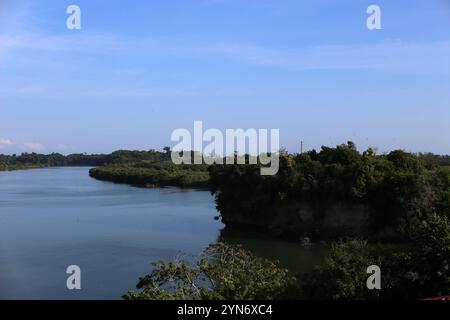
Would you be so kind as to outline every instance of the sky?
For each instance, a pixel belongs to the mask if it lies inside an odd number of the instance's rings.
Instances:
[[[0,153],[10,154],[23,152],[106,153],[119,149],[159,149],[177,144],[170,141],[171,132],[179,128],[193,129],[194,120],[201,120],[205,129],[263,128],[280,130],[280,144],[292,152],[299,152],[301,140],[305,149],[319,148],[323,145],[332,146],[353,140],[361,150],[374,146],[380,153],[395,149],[450,154],[450,0],[444,0],[198,0],[136,1],[100,0],[0,0]],[[68,30],[66,8],[73,3],[81,8],[81,30]],[[368,5],[377,4],[381,10],[381,30],[369,30],[366,25]]]

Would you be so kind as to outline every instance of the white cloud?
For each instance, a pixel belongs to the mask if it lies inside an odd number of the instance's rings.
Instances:
[[[170,56],[186,58],[197,58],[230,59],[263,66],[305,70],[372,70],[386,72],[410,72],[432,74],[448,73],[450,62],[450,41],[411,42],[393,41],[383,41],[378,43],[304,46],[285,48],[271,47],[253,43],[209,41],[196,42],[175,38],[160,37],[142,38],[130,37],[126,38],[120,35],[105,33],[94,33],[88,36],[84,35],[74,36],[56,36],[44,33],[21,33],[0,35],[0,51],[6,56],[0,57],[0,63],[3,67],[14,65],[28,66],[35,64],[38,60],[38,65],[45,64],[49,67],[61,68],[53,54],[59,53],[65,65],[67,54],[76,53],[97,54],[109,54],[112,50],[119,54],[129,55],[131,51],[135,55],[150,56]],[[51,54],[51,58],[46,59],[46,53]]]
[[[31,150],[34,151],[38,151],[43,149],[45,147],[41,144],[39,143],[35,143],[27,142],[23,144],[26,148]]]
[[[0,95],[4,97],[7,96],[21,96],[25,95],[40,96],[50,95],[57,98],[62,98],[76,94],[77,97],[176,97],[197,96],[201,94],[201,91],[194,88],[162,88],[158,87],[140,88],[106,88],[99,86],[92,86],[88,88],[85,84],[80,84],[72,82],[69,89],[64,84],[56,83],[52,83],[51,85],[43,86],[24,85],[19,87],[9,87],[0,88]]]
[[[1,148],[13,145],[13,143],[10,139],[0,138],[0,148]]]
[[[383,42],[364,44],[353,44],[306,46],[299,48],[281,49],[241,43],[227,43],[199,48],[201,52],[243,61],[249,63],[265,66],[279,67],[296,70],[367,70],[383,72],[388,72],[438,74],[448,74],[450,69],[450,41],[438,41],[423,43],[412,43],[397,41]]]
[[[0,34],[0,48],[2,51],[11,50],[18,50],[22,49],[27,50],[35,50],[55,52],[72,51],[82,51],[91,52],[95,50],[110,50],[116,48],[124,47],[127,43],[122,39],[116,38],[113,34],[103,33],[94,33],[90,35],[63,36],[59,35],[55,36],[44,33],[20,32],[20,31],[13,34]]]
[[[450,75],[450,41],[409,42],[395,41],[387,41],[353,44],[349,43],[338,45],[291,45],[286,48],[270,46],[247,42],[222,42],[218,39],[195,41],[172,37],[150,37],[144,38],[101,32],[93,32],[88,34],[53,35],[41,30],[31,31],[20,27],[13,33],[0,33],[0,82],[4,83],[0,90],[0,97],[41,96],[64,97],[76,95],[81,97],[154,97],[193,96],[202,95],[202,90],[186,85],[173,84],[151,85],[135,79],[146,79],[147,70],[134,67],[117,69],[116,66],[111,67],[103,57],[113,52],[117,59],[143,61],[141,66],[145,66],[145,60],[172,57],[176,60],[191,60],[208,59],[219,63],[223,61],[257,66],[261,68],[273,68],[298,71],[346,71],[376,72],[394,74],[423,74]],[[100,73],[96,74],[92,63],[98,61],[101,66]],[[102,79],[117,79],[118,86],[114,87]],[[35,79],[27,75],[30,74],[46,74]],[[89,76],[89,82],[83,79],[83,75]],[[72,73],[78,77],[69,77]]]

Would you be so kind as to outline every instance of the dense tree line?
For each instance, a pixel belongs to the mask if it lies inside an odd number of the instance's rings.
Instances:
[[[399,150],[379,156],[371,149],[362,153],[358,152],[354,144],[350,142],[335,148],[324,147],[318,152],[314,150],[301,154],[292,155],[285,152],[280,153],[280,168],[278,174],[273,176],[260,176],[259,165],[215,165],[210,168],[210,185],[223,221],[227,225],[240,224],[261,227],[276,235],[297,239],[305,235],[315,238],[331,238],[339,236],[360,236],[373,238],[400,239],[407,236],[407,231],[410,224],[436,213],[443,216],[450,216],[450,172],[440,165],[426,161],[420,156]],[[367,213],[367,219],[361,219],[361,232],[357,234],[342,221],[345,217],[348,208],[362,208],[351,217],[349,223],[353,223],[358,216]],[[336,214],[330,220],[331,208],[335,208],[336,204],[345,205],[346,210]],[[305,218],[305,211],[313,216]]]
[[[450,156],[448,155],[438,155],[431,153],[419,153],[418,156],[427,163],[430,164],[438,165],[442,166],[446,166],[450,167]]]
[[[121,150],[108,154],[76,154],[64,155],[57,153],[48,154],[28,153],[23,153],[19,155],[6,155],[0,154],[0,170],[6,170],[26,168],[43,167],[68,166],[100,166],[110,164],[132,164],[141,161],[159,162],[166,161],[171,158],[170,157],[167,152],[159,152],[154,150],[144,151],[132,151]]]
[[[167,146],[164,153],[152,151],[148,153],[144,153],[122,152],[120,156],[110,163],[106,165],[91,169],[89,173],[91,177],[101,180],[109,181],[117,183],[124,183],[140,187],[165,187],[169,186],[185,188],[207,188],[209,184],[209,177],[208,166],[204,164],[196,165],[177,165],[173,164],[170,154],[170,150]]]
[[[98,155],[76,154],[72,154],[67,156],[57,153],[48,154],[48,155],[33,153],[23,153],[19,155],[0,155],[0,167],[4,170],[39,167],[69,166],[93,166],[105,164],[110,161],[110,155]]]
[[[140,187],[165,187],[169,186],[187,188],[207,188],[209,181],[209,174],[207,170],[190,166],[177,166],[169,164],[163,164],[159,163],[155,164],[144,162],[131,165],[108,165],[91,169],[89,173],[91,177],[101,180],[110,181],[117,183],[124,183]]]

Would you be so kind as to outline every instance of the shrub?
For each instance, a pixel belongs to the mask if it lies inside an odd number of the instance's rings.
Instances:
[[[122,298],[136,300],[177,300],[181,299],[194,300],[203,299],[226,300],[271,299],[280,298],[288,284],[293,280],[288,275],[288,271],[279,267],[276,262],[256,257],[239,246],[234,246],[221,243],[217,243],[209,246],[203,253],[201,258],[194,265],[184,260],[174,260],[168,263],[163,261],[153,264],[154,268],[150,274],[140,278],[137,288],[141,291],[130,291]]]

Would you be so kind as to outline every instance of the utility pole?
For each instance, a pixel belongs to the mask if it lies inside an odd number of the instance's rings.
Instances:
[[[303,154],[303,141],[301,141],[301,150],[300,154]]]

